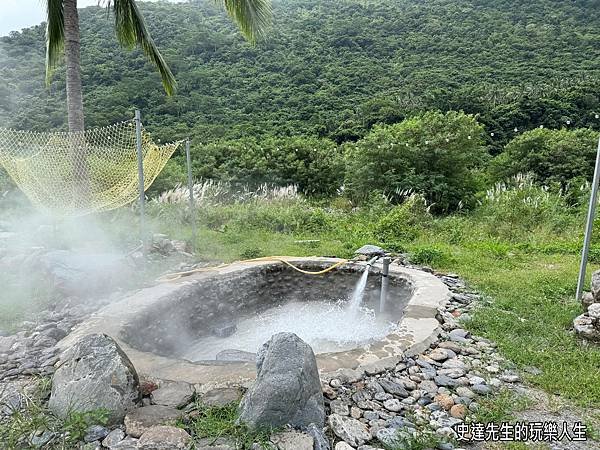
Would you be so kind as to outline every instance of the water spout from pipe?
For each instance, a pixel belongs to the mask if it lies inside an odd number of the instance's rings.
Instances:
[[[377,256],[369,260],[362,275],[354,289],[349,305],[349,309],[351,312],[355,312],[359,310],[362,303],[363,298],[368,278],[369,270],[372,265],[378,258]]]

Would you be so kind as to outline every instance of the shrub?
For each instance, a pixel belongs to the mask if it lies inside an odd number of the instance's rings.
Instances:
[[[506,147],[503,153],[494,160],[491,169],[491,173],[495,180],[502,180],[522,172],[530,172],[535,181],[547,185],[557,184],[560,188],[565,189],[573,181],[579,184],[586,179],[591,181],[594,169],[598,132],[588,129],[564,130],[535,129],[524,133],[511,141]]]
[[[502,183],[498,183],[492,188],[488,190],[480,205],[474,213],[476,217],[487,226],[490,234],[514,240],[529,234],[536,229],[546,228],[552,231],[559,231],[565,228],[572,220],[569,210],[561,193],[553,192],[546,187],[535,184],[533,175],[524,175],[520,174]]]
[[[426,265],[439,266],[443,264],[449,260],[449,255],[443,250],[435,246],[422,246],[414,249],[410,254],[410,259],[413,263],[418,264]]]
[[[413,117],[395,125],[375,127],[366,137],[354,144],[347,145],[345,151],[346,168],[345,187],[352,198],[363,202],[370,191],[375,190],[382,191],[394,201],[400,201],[407,190],[422,193],[435,210],[442,211],[452,210],[472,203],[474,194],[478,189],[478,177],[477,170],[486,159],[487,155],[482,141],[483,127],[470,115],[454,111],[445,113],[437,112],[429,112]]]
[[[431,219],[431,217],[425,199],[419,195],[413,194],[403,203],[392,208],[390,212],[383,216],[375,226],[375,235],[384,242],[389,241],[412,241],[417,237],[419,232]]]

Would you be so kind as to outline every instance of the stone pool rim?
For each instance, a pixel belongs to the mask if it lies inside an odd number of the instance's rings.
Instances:
[[[226,266],[217,266],[208,271],[198,272],[171,282],[162,283],[128,294],[123,298],[102,308],[76,327],[70,334],[58,343],[60,350],[66,350],[84,335],[95,333],[104,333],[115,339],[126,353],[142,378],[162,380],[183,381],[208,387],[246,384],[255,378],[255,364],[251,362],[190,362],[184,359],[162,356],[136,349],[123,340],[121,332],[127,324],[132,323],[140,313],[175,296],[178,291],[188,289],[198,281],[259,267],[271,266],[284,263],[271,260],[236,262]],[[317,363],[322,377],[339,369],[363,369],[377,362],[398,360],[402,355],[412,356],[425,350],[439,335],[441,328],[436,316],[439,308],[447,302],[451,295],[446,285],[433,274],[420,270],[392,264],[389,275],[407,279],[412,286],[412,293],[405,308],[397,330],[380,340],[368,345],[345,351],[317,354]],[[287,262],[304,266],[320,266],[334,264],[342,260],[336,258],[314,257],[283,257]],[[366,262],[348,261],[340,267],[360,271],[366,266]],[[375,263],[371,270],[381,271],[381,263]]]

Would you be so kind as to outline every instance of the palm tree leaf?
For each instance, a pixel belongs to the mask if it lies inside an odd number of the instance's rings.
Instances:
[[[270,0],[214,0],[220,3],[222,3],[230,17],[236,22],[245,38],[252,43],[256,43],[259,40],[264,38],[267,30],[271,22],[271,4]]]
[[[64,15],[63,0],[46,0],[47,11],[46,44],[46,84],[49,85],[54,71],[62,54],[64,46]]]
[[[176,87],[176,81],[169,67],[156,46],[147,28],[144,20],[135,0],[113,0],[108,2],[108,7],[112,6],[115,16],[115,25],[117,37],[121,45],[131,49],[137,44],[148,58],[156,67],[162,79],[162,83],[165,90],[168,95],[172,95],[175,91]]]

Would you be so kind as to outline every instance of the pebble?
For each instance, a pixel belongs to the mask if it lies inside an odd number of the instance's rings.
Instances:
[[[384,408],[388,410],[388,411],[397,412],[403,409],[403,404],[397,399],[390,399],[385,401],[384,400],[383,406],[384,404]]]
[[[450,410],[453,405],[454,405],[454,401],[450,395],[446,394],[439,394],[434,397],[434,401],[438,404],[445,410]]]

